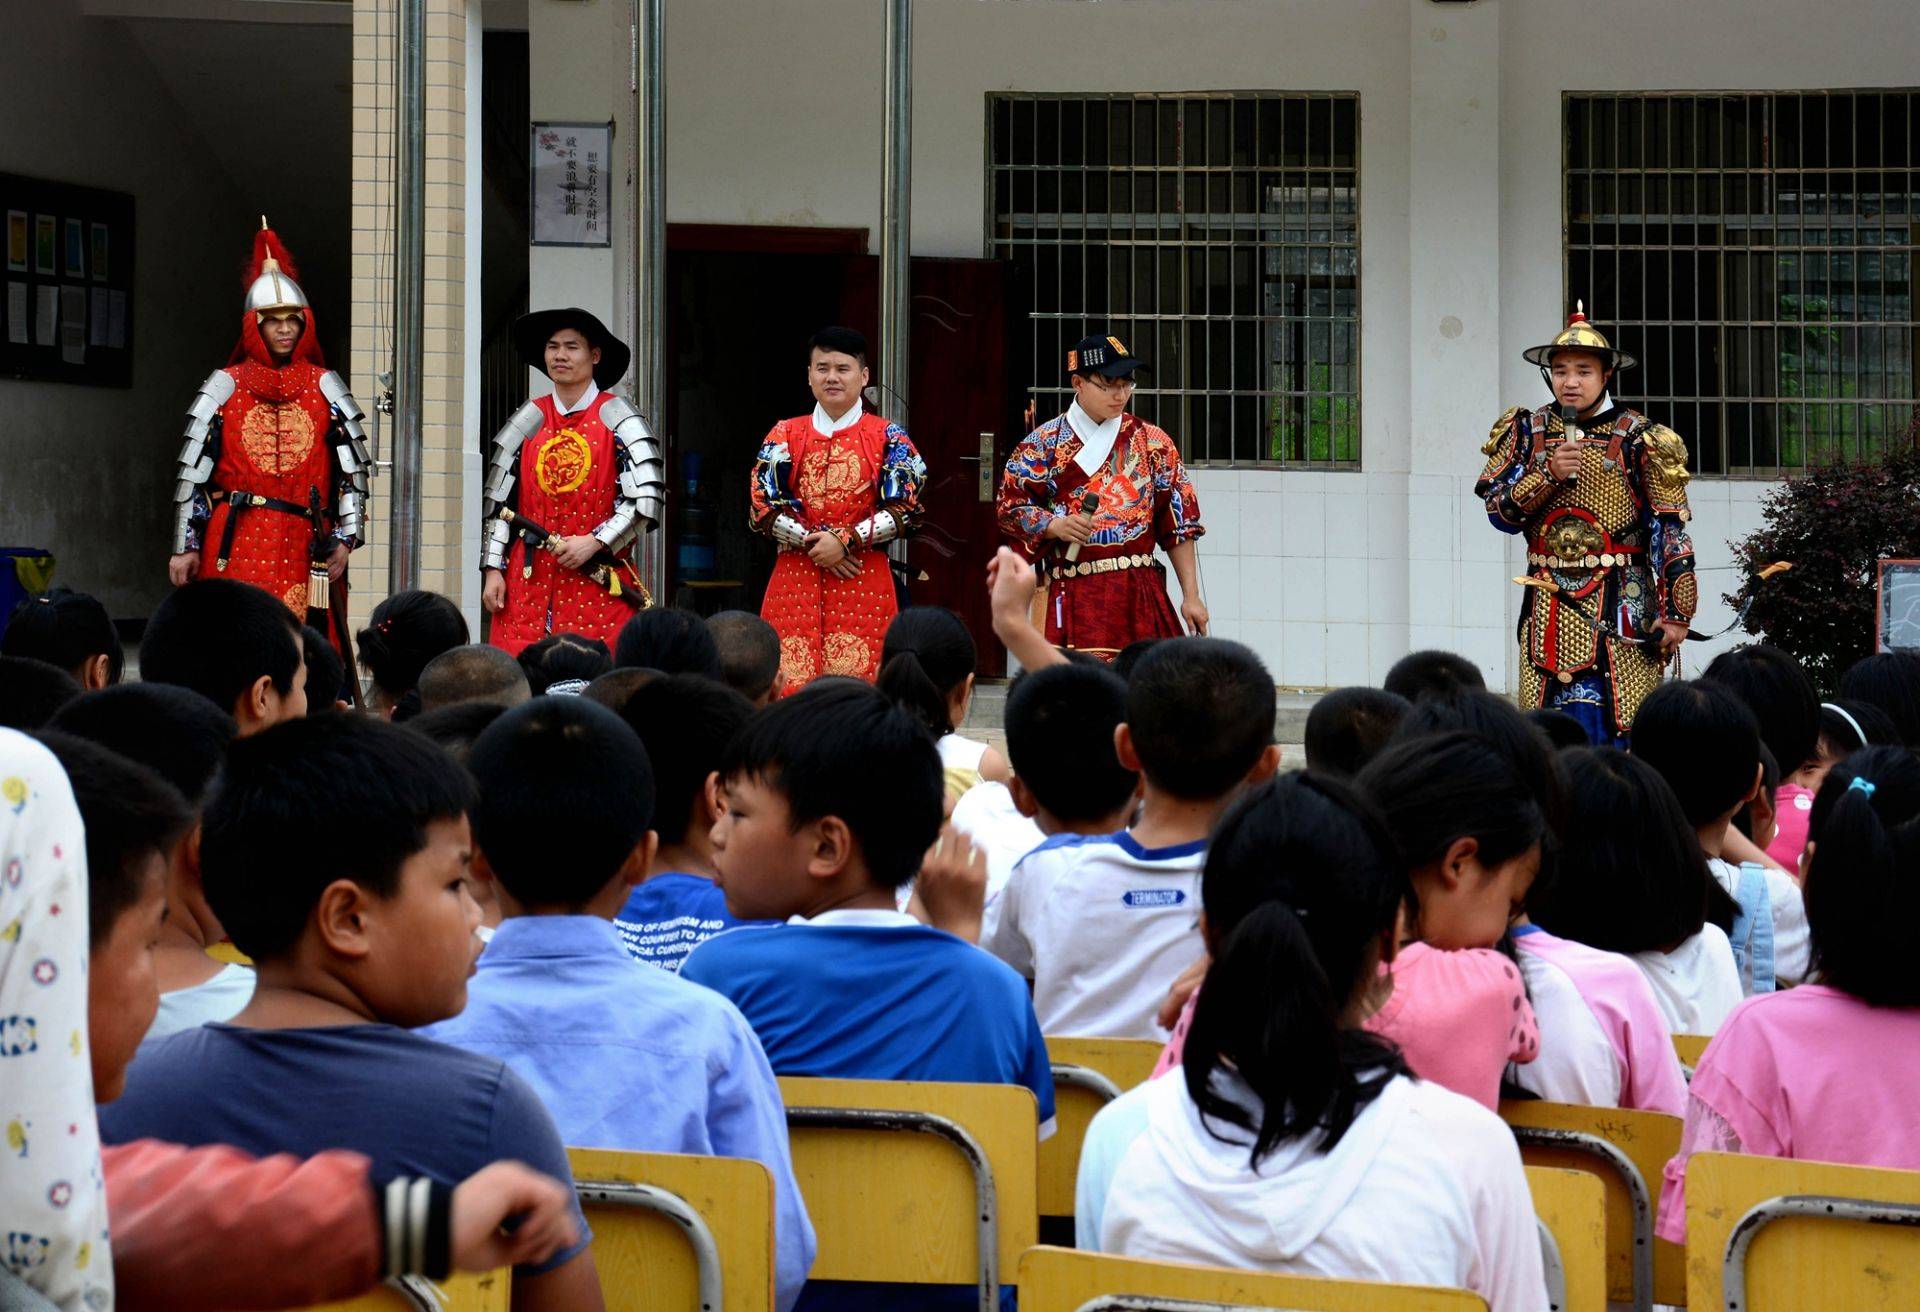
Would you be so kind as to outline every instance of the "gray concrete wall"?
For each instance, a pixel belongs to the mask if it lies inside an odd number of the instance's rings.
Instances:
[[[128,192],[135,196],[134,364],[130,390],[0,379],[0,544],[47,546],[59,556],[58,582],[97,595],[116,618],[145,617],[164,595],[173,470],[184,406],[198,381],[225,359],[236,332],[240,269],[251,234],[242,199],[187,121],[132,37],[116,21],[84,18],[78,0],[7,3],[0,70],[0,170]]]

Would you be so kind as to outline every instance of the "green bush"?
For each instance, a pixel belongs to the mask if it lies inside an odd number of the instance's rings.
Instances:
[[[1874,649],[1877,561],[1890,558],[1920,558],[1920,407],[1915,408],[1903,439],[1882,459],[1823,465],[1791,479],[1764,501],[1765,526],[1745,539],[1731,543],[1742,579],[1775,560],[1792,562],[1793,570],[1760,585],[1745,628],[1795,656],[1826,695],[1832,693],[1842,672]],[[1729,594],[1727,603],[1738,608],[1738,596]]]

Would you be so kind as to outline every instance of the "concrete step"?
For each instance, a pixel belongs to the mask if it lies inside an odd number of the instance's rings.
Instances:
[[[968,717],[960,729],[966,736],[982,740],[1004,750],[1004,714],[1009,682],[1001,680],[977,682]],[[1275,740],[1286,748],[1297,749],[1304,741],[1306,719],[1312,708],[1324,694],[1324,690],[1276,689]],[[1288,751],[1289,760],[1299,759],[1298,751]]]

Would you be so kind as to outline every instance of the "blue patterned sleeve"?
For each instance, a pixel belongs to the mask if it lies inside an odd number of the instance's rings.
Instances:
[[[751,477],[749,524],[755,531],[764,531],[777,514],[787,512],[803,523],[806,518],[802,505],[792,490],[792,458],[783,423],[777,424],[770,431],[758,451]]]
[[[924,514],[920,499],[928,474],[927,466],[904,428],[897,424],[888,424],[881,458],[878,482],[880,507],[893,512],[899,517],[902,536],[916,527]]]

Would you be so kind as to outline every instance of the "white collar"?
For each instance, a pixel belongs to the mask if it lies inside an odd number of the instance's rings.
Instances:
[[[588,387],[572,407],[561,404],[556,391],[553,395],[553,402],[556,412],[560,415],[570,415],[578,413],[590,407],[600,397],[600,390],[595,382],[590,380]]]
[[[810,919],[799,916],[791,917],[787,923],[793,925],[865,927],[872,928],[898,928],[919,927],[922,922],[900,911],[875,908],[830,909]]]
[[[1089,478],[1100,468],[1113,448],[1124,416],[1124,412],[1103,423],[1095,423],[1075,399],[1069,406],[1067,421],[1082,444],[1073,461]]]
[[[823,435],[829,436],[858,422],[863,416],[863,401],[857,396],[852,406],[837,420],[831,419],[820,404],[816,403],[812,416],[812,422],[815,429]]]

